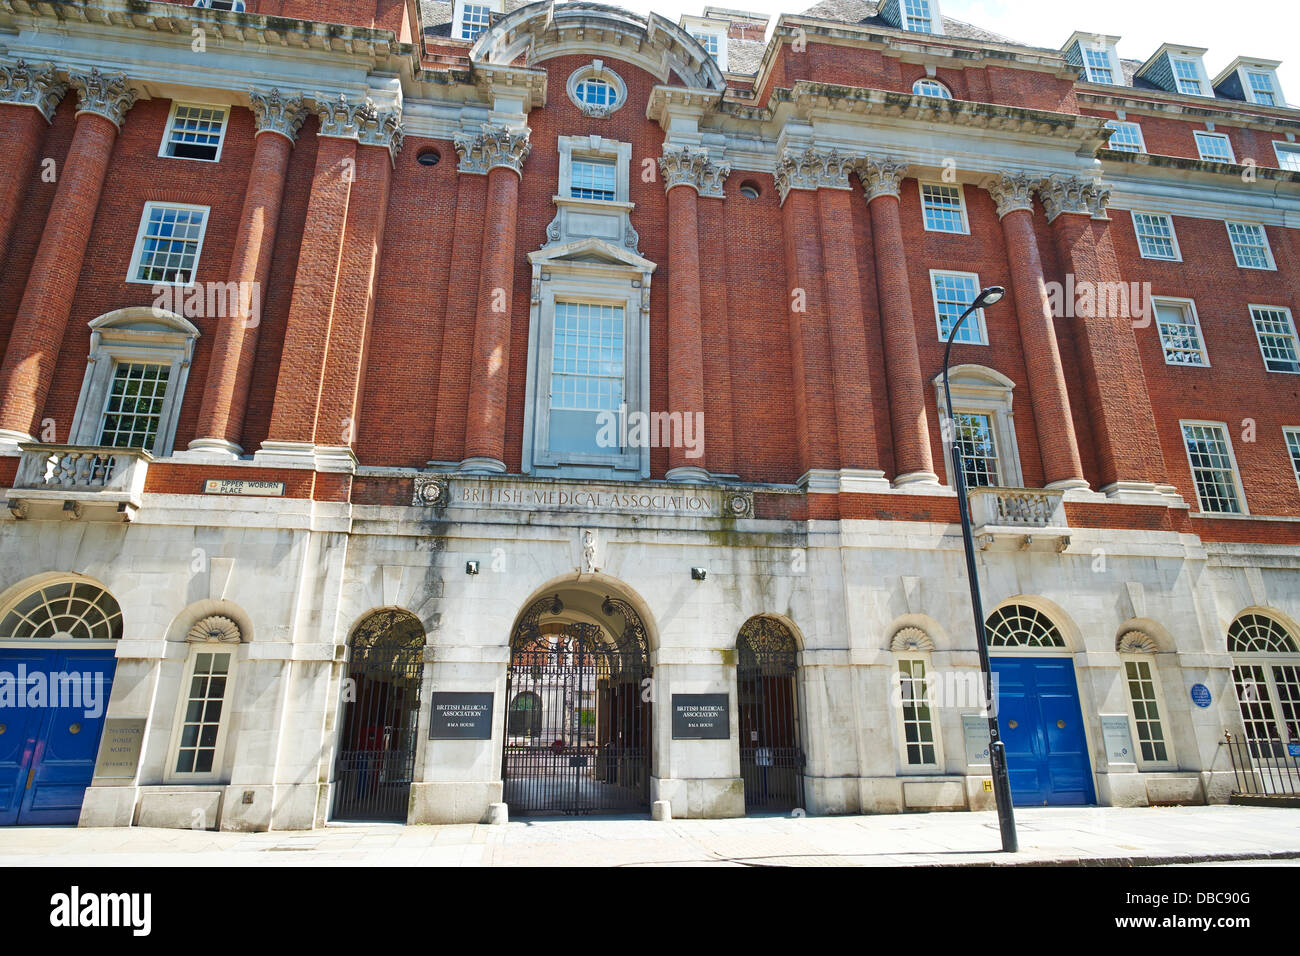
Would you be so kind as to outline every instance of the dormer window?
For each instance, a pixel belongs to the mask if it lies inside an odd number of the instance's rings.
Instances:
[[[1281,61],[1238,57],[1213,80],[1213,89],[1220,96],[1266,107],[1286,107],[1286,100],[1276,72]]]
[[[491,14],[501,12],[501,0],[456,0],[454,7],[453,28],[452,36],[457,39],[466,40],[474,40],[491,25]]]
[[[902,10],[902,28],[912,32],[933,33],[933,20],[930,0],[901,0]]]
[[[720,45],[720,39],[718,35],[706,33],[692,33],[692,35],[704,48],[708,54],[716,59],[718,57]]]
[[[730,11],[721,11],[711,7],[705,11],[705,16],[682,16],[678,24],[696,40],[722,71],[727,71],[728,38],[731,22],[729,17]]]
[[[1198,61],[1182,57],[1172,57],[1171,60],[1177,91],[1184,94],[1202,96],[1205,92],[1202,82]]]
[[[1278,105],[1276,93],[1272,74],[1263,72],[1247,71],[1247,76],[1250,101],[1258,105],[1273,106]]]
[[[1082,50],[1086,75],[1088,82],[1113,85],[1115,81],[1114,74],[1108,50],[1089,47],[1083,47]]]
[[[1203,57],[1206,51],[1202,48],[1163,44],[1137,72],[1136,76],[1167,92],[1187,96],[1212,97],[1217,95],[1203,64]]]

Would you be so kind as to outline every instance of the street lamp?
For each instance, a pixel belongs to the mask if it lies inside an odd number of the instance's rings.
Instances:
[[[965,320],[977,310],[1000,301],[1006,292],[1001,286],[984,288],[953,325],[947,338],[942,375],[945,401],[950,428],[953,465],[953,482],[958,500],[971,601],[981,670],[983,678],[990,744],[991,769],[1003,851],[1016,853],[1018,846],[1004,744],[1001,740],[994,698],[991,669],[987,647],[985,622],[977,574],[974,545],[959,437],[957,433],[949,383],[949,363],[952,344]]]

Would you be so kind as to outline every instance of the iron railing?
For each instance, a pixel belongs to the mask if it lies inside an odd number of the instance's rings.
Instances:
[[[1285,742],[1277,738],[1255,739],[1236,737],[1227,732],[1221,746],[1228,747],[1235,778],[1234,796],[1267,797],[1300,797],[1300,740]]]

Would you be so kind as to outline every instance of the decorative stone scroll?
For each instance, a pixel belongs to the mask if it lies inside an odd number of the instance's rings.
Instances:
[[[234,621],[227,617],[216,615],[211,615],[202,619],[192,626],[186,635],[186,640],[191,643],[206,643],[237,644],[242,641],[242,634],[240,628]]]
[[[913,626],[902,628],[894,634],[890,644],[890,651],[904,653],[933,652],[934,648],[933,641],[923,629]]]
[[[265,92],[254,89],[250,91],[251,107],[256,119],[256,131],[260,133],[266,131],[278,133],[294,142],[307,114],[307,109],[301,95],[288,98],[283,97],[278,88]]]
[[[404,133],[401,123],[401,111],[400,106],[390,110],[380,110],[369,97],[358,103],[349,100],[346,94],[340,94],[336,100],[317,99],[315,111],[320,119],[320,135],[326,137],[356,139],[361,145],[380,146],[388,149],[394,162],[402,144]]]
[[[103,74],[96,67],[87,74],[69,74],[70,86],[77,90],[79,99],[77,113],[91,113],[102,116],[120,128],[125,119],[125,115],[136,102],[137,94],[128,84],[126,76],[120,73]]]
[[[907,164],[887,158],[866,157],[857,161],[854,165],[854,170],[864,187],[867,203],[880,196],[888,196],[899,197],[902,179],[907,175],[908,168]]]
[[[511,169],[522,176],[522,167],[531,151],[528,129],[516,130],[484,123],[481,132],[472,137],[464,134],[457,135],[454,139],[454,145],[458,155],[458,172],[485,175],[493,168],[504,167]]]
[[[1038,184],[1039,180],[1022,171],[1009,174],[1003,173],[991,180],[985,187],[995,201],[999,220],[1012,211],[1023,210],[1033,211],[1033,193]]]
[[[667,147],[659,160],[659,167],[663,176],[666,192],[679,185],[687,185],[695,188],[699,196],[723,198],[723,184],[730,171],[730,164],[710,162],[707,150],[685,146]]]
[[[25,60],[20,59],[11,64],[0,64],[0,102],[34,107],[40,111],[47,121],[51,120],[55,110],[67,91],[68,85],[57,78],[53,63],[35,67],[29,65]]]
[[[824,150],[814,146],[801,150],[784,150],[776,171],[776,183],[782,203],[791,189],[815,190],[821,188],[849,188],[848,175],[853,166],[853,158],[839,153],[837,149]]]
[[[1098,219],[1106,219],[1105,211],[1111,191],[1100,183],[1061,174],[1055,174],[1042,180],[1038,186],[1039,195],[1043,202],[1049,224],[1061,214],[1086,214]]]

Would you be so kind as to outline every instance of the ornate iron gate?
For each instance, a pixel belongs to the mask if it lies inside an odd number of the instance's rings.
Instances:
[[[352,637],[341,734],[335,774],[334,819],[406,821],[415,756],[423,667],[424,631],[417,618],[405,611],[385,610],[373,613],[359,624]]]
[[[558,595],[537,601],[525,612],[514,635],[507,685],[508,714],[503,756],[503,791],[511,814],[585,814],[607,812],[645,812],[649,805],[651,707],[647,685],[651,672],[644,629],[635,611],[623,600],[606,597],[601,607],[609,626],[558,620],[542,623],[545,617],[556,618],[564,609]]]
[[[737,677],[738,687],[741,773],[744,781],[746,812],[792,810],[803,806],[803,778],[805,757],[800,745],[797,676],[797,648],[792,634],[783,624],[771,618],[755,617],[746,622],[739,634]]]

